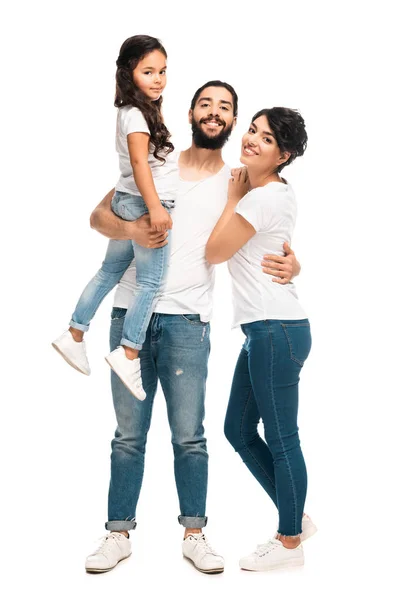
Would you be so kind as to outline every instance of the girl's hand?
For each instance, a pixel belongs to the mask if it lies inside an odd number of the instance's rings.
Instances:
[[[160,204],[159,206],[149,211],[151,226],[152,230],[158,232],[162,232],[172,228],[172,220],[170,215],[166,209]]]
[[[231,169],[231,179],[229,180],[228,191],[228,199],[233,202],[238,203],[249,190],[249,181],[247,169],[246,167]]]

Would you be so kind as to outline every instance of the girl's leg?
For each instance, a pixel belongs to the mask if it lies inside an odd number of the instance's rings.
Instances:
[[[249,366],[251,379],[256,401],[264,424],[266,441],[273,457],[279,519],[278,533],[282,536],[300,536],[301,526],[307,487],[307,474],[299,439],[297,422],[298,404],[298,389],[299,375],[303,364],[308,355],[311,345],[311,338],[308,320],[286,322],[272,320],[256,322],[243,327],[249,338]],[[300,543],[298,538],[294,543]]]
[[[225,434],[228,440],[241,457],[247,467],[271,498],[275,505],[277,504],[274,468],[272,455],[267,445],[258,434],[257,427],[260,420],[260,414],[255,398],[251,383],[248,362],[248,353],[245,344],[240,353],[235,370],[225,421]]]
[[[138,353],[142,346],[145,340],[147,328],[158,296],[162,285],[165,280],[168,264],[170,243],[162,248],[152,249],[144,248],[134,243],[134,251],[136,263],[136,281],[134,290],[133,299],[126,315],[121,343],[125,347]]]
[[[134,256],[133,246],[131,240],[110,240],[108,246],[107,252],[101,268],[85,288],[80,298],[72,316],[70,323],[70,328],[84,332],[89,329],[89,324],[105,296],[115,287],[129,266]]]

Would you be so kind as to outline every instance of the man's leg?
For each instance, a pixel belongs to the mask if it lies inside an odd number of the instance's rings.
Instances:
[[[144,459],[147,435],[150,426],[153,402],[157,385],[157,379],[154,362],[151,355],[150,344],[150,332],[141,351],[143,381],[147,391],[146,401],[140,401],[131,394],[113,371],[111,377],[113,399],[117,422],[117,428],[112,442],[111,471],[108,504],[108,520],[105,526],[109,533],[105,536],[96,552],[86,559],[86,569],[91,572],[108,571],[120,561],[130,555],[130,543],[128,539],[128,532],[136,527],[136,507],[141,489],[144,467]],[[126,309],[113,308],[110,335],[110,345],[112,351],[120,342]]]
[[[111,375],[111,380],[113,400],[117,421],[117,428],[112,442],[111,467],[111,473],[108,508],[108,521],[105,528],[114,531],[127,531],[135,528],[136,507],[140,492],[143,478],[145,450],[147,435],[150,426],[153,403],[157,385],[157,378],[154,361],[152,360],[148,331],[148,335],[140,355],[142,366],[143,385],[147,391],[147,397],[145,401],[138,401],[129,391],[113,371]],[[114,350],[120,343],[126,310],[116,308],[113,312],[110,334],[110,350]]]
[[[208,521],[205,515],[208,472],[208,456],[203,424],[205,411],[204,407],[208,359],[210,350],[209,325],[200,321],[198,315],[158,315],[160,333],[157,348],[157,371],[165,396],[174,452],[174,461],[175,477],[180,506],[179,522],[185,527],[184,555],[192,561],[198,569],[207,572],[222,572],[224,567],[223,559],[213,551],[201,531]]]

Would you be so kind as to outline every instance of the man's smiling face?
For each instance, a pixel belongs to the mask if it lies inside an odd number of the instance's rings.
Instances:
[[[234,117],[233,97],[230,91],[223,87],[207,87],[201,93],[195,104],[194,109],[189,111],[189,119],[192,125],[193,139],[194,143],[197,147],[214,150],[222,148],[229,137],[233,127],[236,123],[236,117]]]

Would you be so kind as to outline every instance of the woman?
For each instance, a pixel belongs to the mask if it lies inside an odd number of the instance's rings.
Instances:
[[[292,188],[280,175],[281,170],[304,152],[308,141],[304,121],[298,112],[283,107],[260,110],[253,118],[249,129],[242,139],[241,161],[247,168],[234,170],[229,189],[228,203],[207,244],[206,255],[210,263],[220,263],[228,260],[233,283],[234,326],[241,326],[246,338],[236,366],[225,423],[225,435],[278,508],[279,525],[276,537],[258,547],[254,553],[241,559],[239,564],[243,569],[259,571],[304,564],[304,557],[301,542],[316,531],[315,526],[303,512],[306,494],[307,474],[299,440],[297,423],[299,374],[311,348],[310,322],[298,301],[293,283],[279,285],[276,279],[263,273],[260,266],[265,249],[271,254],[282,254],[283,242],[291,241],[296,215],[296,204]],[[265,441],[256,433],[260,417],[264,423]]]

